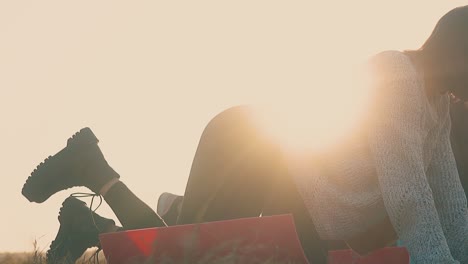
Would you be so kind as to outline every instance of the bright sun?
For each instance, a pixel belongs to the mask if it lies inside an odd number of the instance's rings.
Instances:
[[[347,74],[332,73],[333,75],[324,73],[321,78],[317,78],[314,87],[309,90],[286,95],[279,99],[262,106],[256,115],[257,125],[275,141],[279,142],[284,149],[295,151],[320,151],[332,145],[339,140],[350,133],[360,125],[369,106],[370,92],[367,75],[364,71],[360,70]]]

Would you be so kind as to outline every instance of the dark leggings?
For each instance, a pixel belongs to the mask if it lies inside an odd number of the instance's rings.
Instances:
[[[201,137],[194,159],[185,191],[182,207],[176,224],[187,224],[258,216],[290,213],[293,215],[297,231],[305,253],[311,263],[326,263],[327,247],[320,239],[294,183],[288,172],[280,150],[262,134],[252,121],[252,110],[244,105],[226,110],[215,117],[206,127]],[[159,216],[149,207],[139,200],[123,183],[119,183],[110,189],[105,199],[117,216],[125,229],[132,229],[148,227],[159,227],[165,225]]]

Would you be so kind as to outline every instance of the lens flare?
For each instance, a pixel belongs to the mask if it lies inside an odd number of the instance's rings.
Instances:
[[[315,151],[319,152],[331,147],[352,134],[363,125],[370,102],[370,87],[367,75],[361,72],[345,79],[343,74],[340,80],[325,77],[323,81],[317,80],[315,87],[319,88],[292,94],[291,90],[280,99],[261,106],[256,113],[256,124],[273,140],[277,142],[287,151]]]

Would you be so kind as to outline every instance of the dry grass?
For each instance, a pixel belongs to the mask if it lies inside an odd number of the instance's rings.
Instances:
[[[39,250],[36,242],[33,243],[34,249],[32,252],[13,253],[0,253],[0,264],[46,264],[45,252]],[[212,252],[209,252],[199,261],[195,264],[229,264],[252,263],[251,259],[247,260],[233,252],[229,254],[225,254],[220,257],[216,253],[217,249]],[[106,264],[106,261],[102,251],[98,253],[98,258],[94,257],[95,250],[91,249],[86,252],[75,264]],[[158,259],[157,263],[154,259],[150,258],[142,261],[135,260],[128,264],[151,264],[155,263],[168,264],[194,264],[189,260],[183,261],[182,263],[173,261],[169,259]],[[267,260],[260,264],[294,264],[291,262],[279,262],[273,259]]]
[[[33,248],[34,248],[32,252],[10,253],[8,252],[4,253],[0,253],[0,264],[47,264],[46,261],[45,253],[39,249],[36,241],[33,241]],[[106,264],[105,258],[101,250],[98,256],[98,261],[93,257],[95,250],[88,250],[75,264],[86,264],[93,263]]]
[[[0,264],[46,264],[45,254],[36,252],[27,252],[23,253],[0,253]],[[81,264],[94,263],[93,259],[89,260],[89,256],[84,256],[76,263]],[[95,262],[101,264],[106,264],[104,256],[101,255],[99,258],[99,262]]]
[[[34,252],[16,253],[0,253],[0,264],[46,264],[45,255],[46,254],[35,251]],[[237,256],[232,254],[214,260],[203,262],[205,261],[196,264],[238,264],[244,262]],[[82,258],[75,263],[78,264],[88,264],[92,263],[105,264],[107,263],[101,251],[99,258],[99,261],[95,261],[92,257],[92,251],[84,254]],[[169,260],[163,260],[157,263],[166,264],[193,264],[187,261],[183,263],[175,263]],[[130,264],[134,264],[138,263],[143,264],[155,263],[151,259],[143,262],[133,262]],[[279,262],[271,260],[261,263],[264,264],[280,264]],[[292,263],[285,263],[281,262],[281,264],[294,264]]]

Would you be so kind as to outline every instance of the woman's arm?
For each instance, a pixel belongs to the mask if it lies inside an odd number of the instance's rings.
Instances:
[[[460,181],[455,160],[450,143],[450,120],[447,102],[447,111],[445,117],[444,125],[441,130],[438,143],[436,146],[430,165],[426,174],[431,188],[442,227],[453,257],[462,263],[468,263],[468,215],[467,202],[463,188]]]
[[[414,68],[407,57],[400,53],[395,52],[388,54],[381,54],[375,59],[378,79],[376,83],[378,91],[376,106],[369,133],[369,144],[373,155],[380,186],[385,206],[392,224],[399,237],[407,247],[414,263],[458,263],[452,257],[444,235],[435,205],[430,186],[426,177],[423,160],[423,141],[422,137],[423,105],[424,92],[420,86],[420,82]]]

